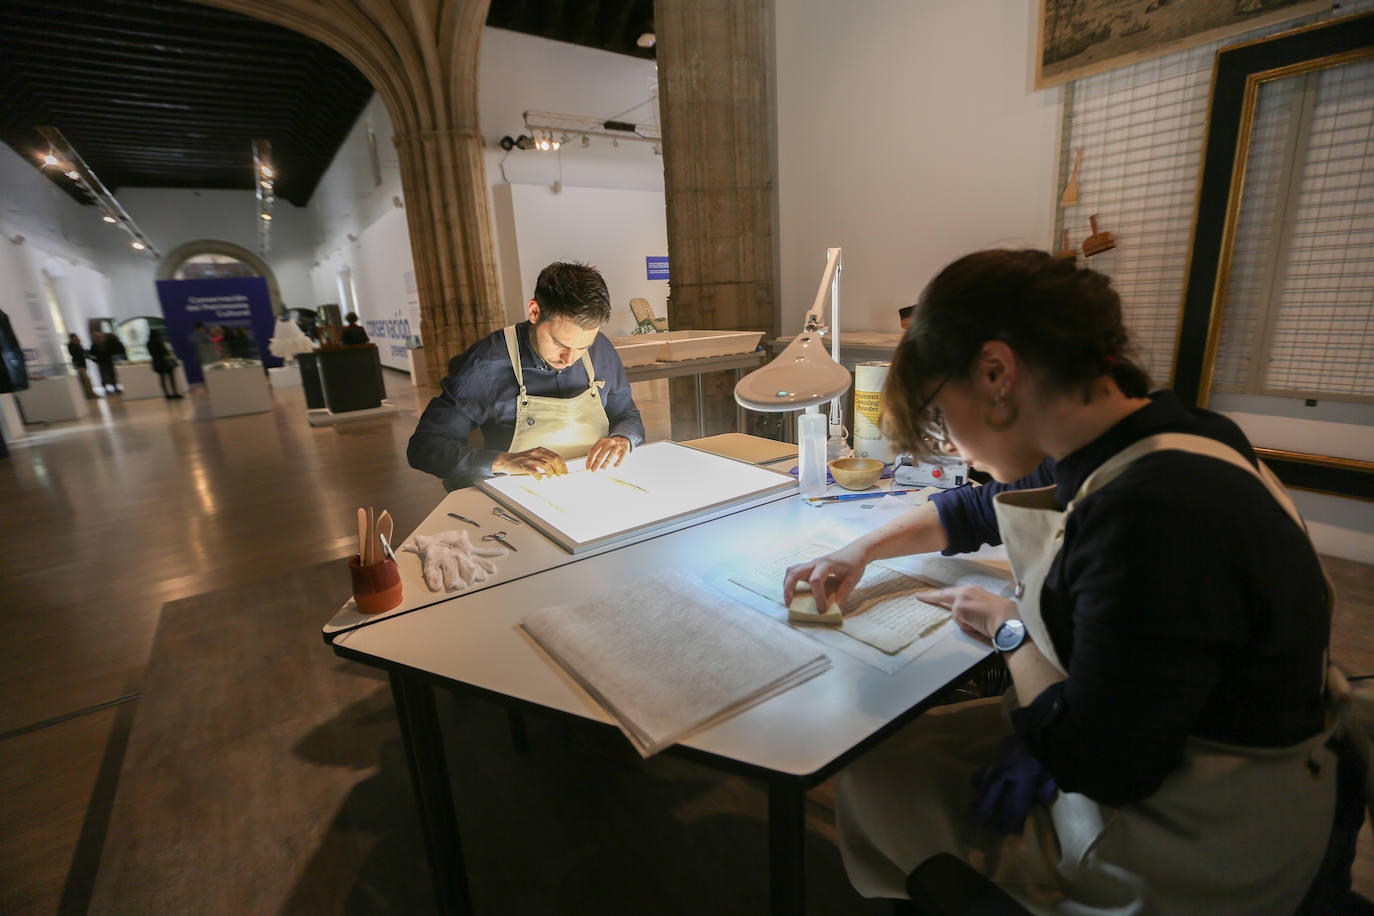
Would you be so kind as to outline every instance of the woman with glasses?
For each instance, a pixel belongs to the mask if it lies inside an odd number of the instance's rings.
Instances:
[[[1005,697],[939,708],[916,721],[842,773],[836,795],[841,847],[852,882],[866,896],[905,897],[906,875],[929,856],[948,851],[967,861],[1038,913],[1293,913],[1316,875],[1331,831],[1336,767],[1329,749],[1323,693],[1329,626],[1328,590],[1319,562],[1290,500],[1232,421],[1150,388],[1148,377],[1131,359],[1117,295],[1106,276],[1038,251],[995,251],[971,253],[945,268],[927,286],[892,361],[883,394],[884,424],[901,450],[955,450],[997,482],[936,493],[927,504],[825,557],[788,569],[785,599],[806,579],[820,607],[846,598],[872,560],[939,550],[949,555],[1005,542],[1017,584],[1014,600],[974,588],[948,589],[922,596],[949,609],[962,631],[1000,650],[1014,683]]]

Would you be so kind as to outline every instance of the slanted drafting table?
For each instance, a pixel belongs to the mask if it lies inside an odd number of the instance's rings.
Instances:
[[[618,467],[587,471],[583,459],[568,462],[568,475],[539,479],[526,475],[489,478],[478,486],[573,555],[679,528],[694,521],[769,502],[794,489],[796,481],[787,474],[669,442],[657,442],[634,449]]]

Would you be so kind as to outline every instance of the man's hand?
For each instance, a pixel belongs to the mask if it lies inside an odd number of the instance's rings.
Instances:
[[[567,473],[566,463],[558,454],[546,448],[538,447],[519,453],[503,453],[493,461],[492,468],[495,473],[518,474],[528,474],[540,479],[546,476],[563,475]]]
[[[619,436],[600,438],[591,448],[586,458],[586,469],[590,471],[619,466],[625,457],[630,451],[630,443],[628,439]]]
[[[987,641],[991,640],[1003,622],[1018,616],[1016,603],[1010,599],[999,597],[977,586],[967,586],[917,592],[916,596],[921,600],[950,610],[956,623],[964,632]]]

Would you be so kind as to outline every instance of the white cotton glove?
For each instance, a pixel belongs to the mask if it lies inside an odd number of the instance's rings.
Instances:
[[[416,535],[402,548],[419,556],[426,585],[432,591],[457,591],[472,583],[484,581],[497,570],[491,558],[507,556],[508,551],[498,546],[474,545],[466,531],[452,530],[432,535]]]

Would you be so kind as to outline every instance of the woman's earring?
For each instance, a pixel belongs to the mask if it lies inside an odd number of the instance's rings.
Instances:
[[[994,397],[990,406],[983,411],[983,419],[986,426],[997,433],[1009,430],[1017,421],[1019,417],[1019,410],[1014,402],[1009,403],[1005,393],[1000,393]],[[1001,421],[993,419],[993,410],[1004,406],[1007,411],[1006,417]]]

